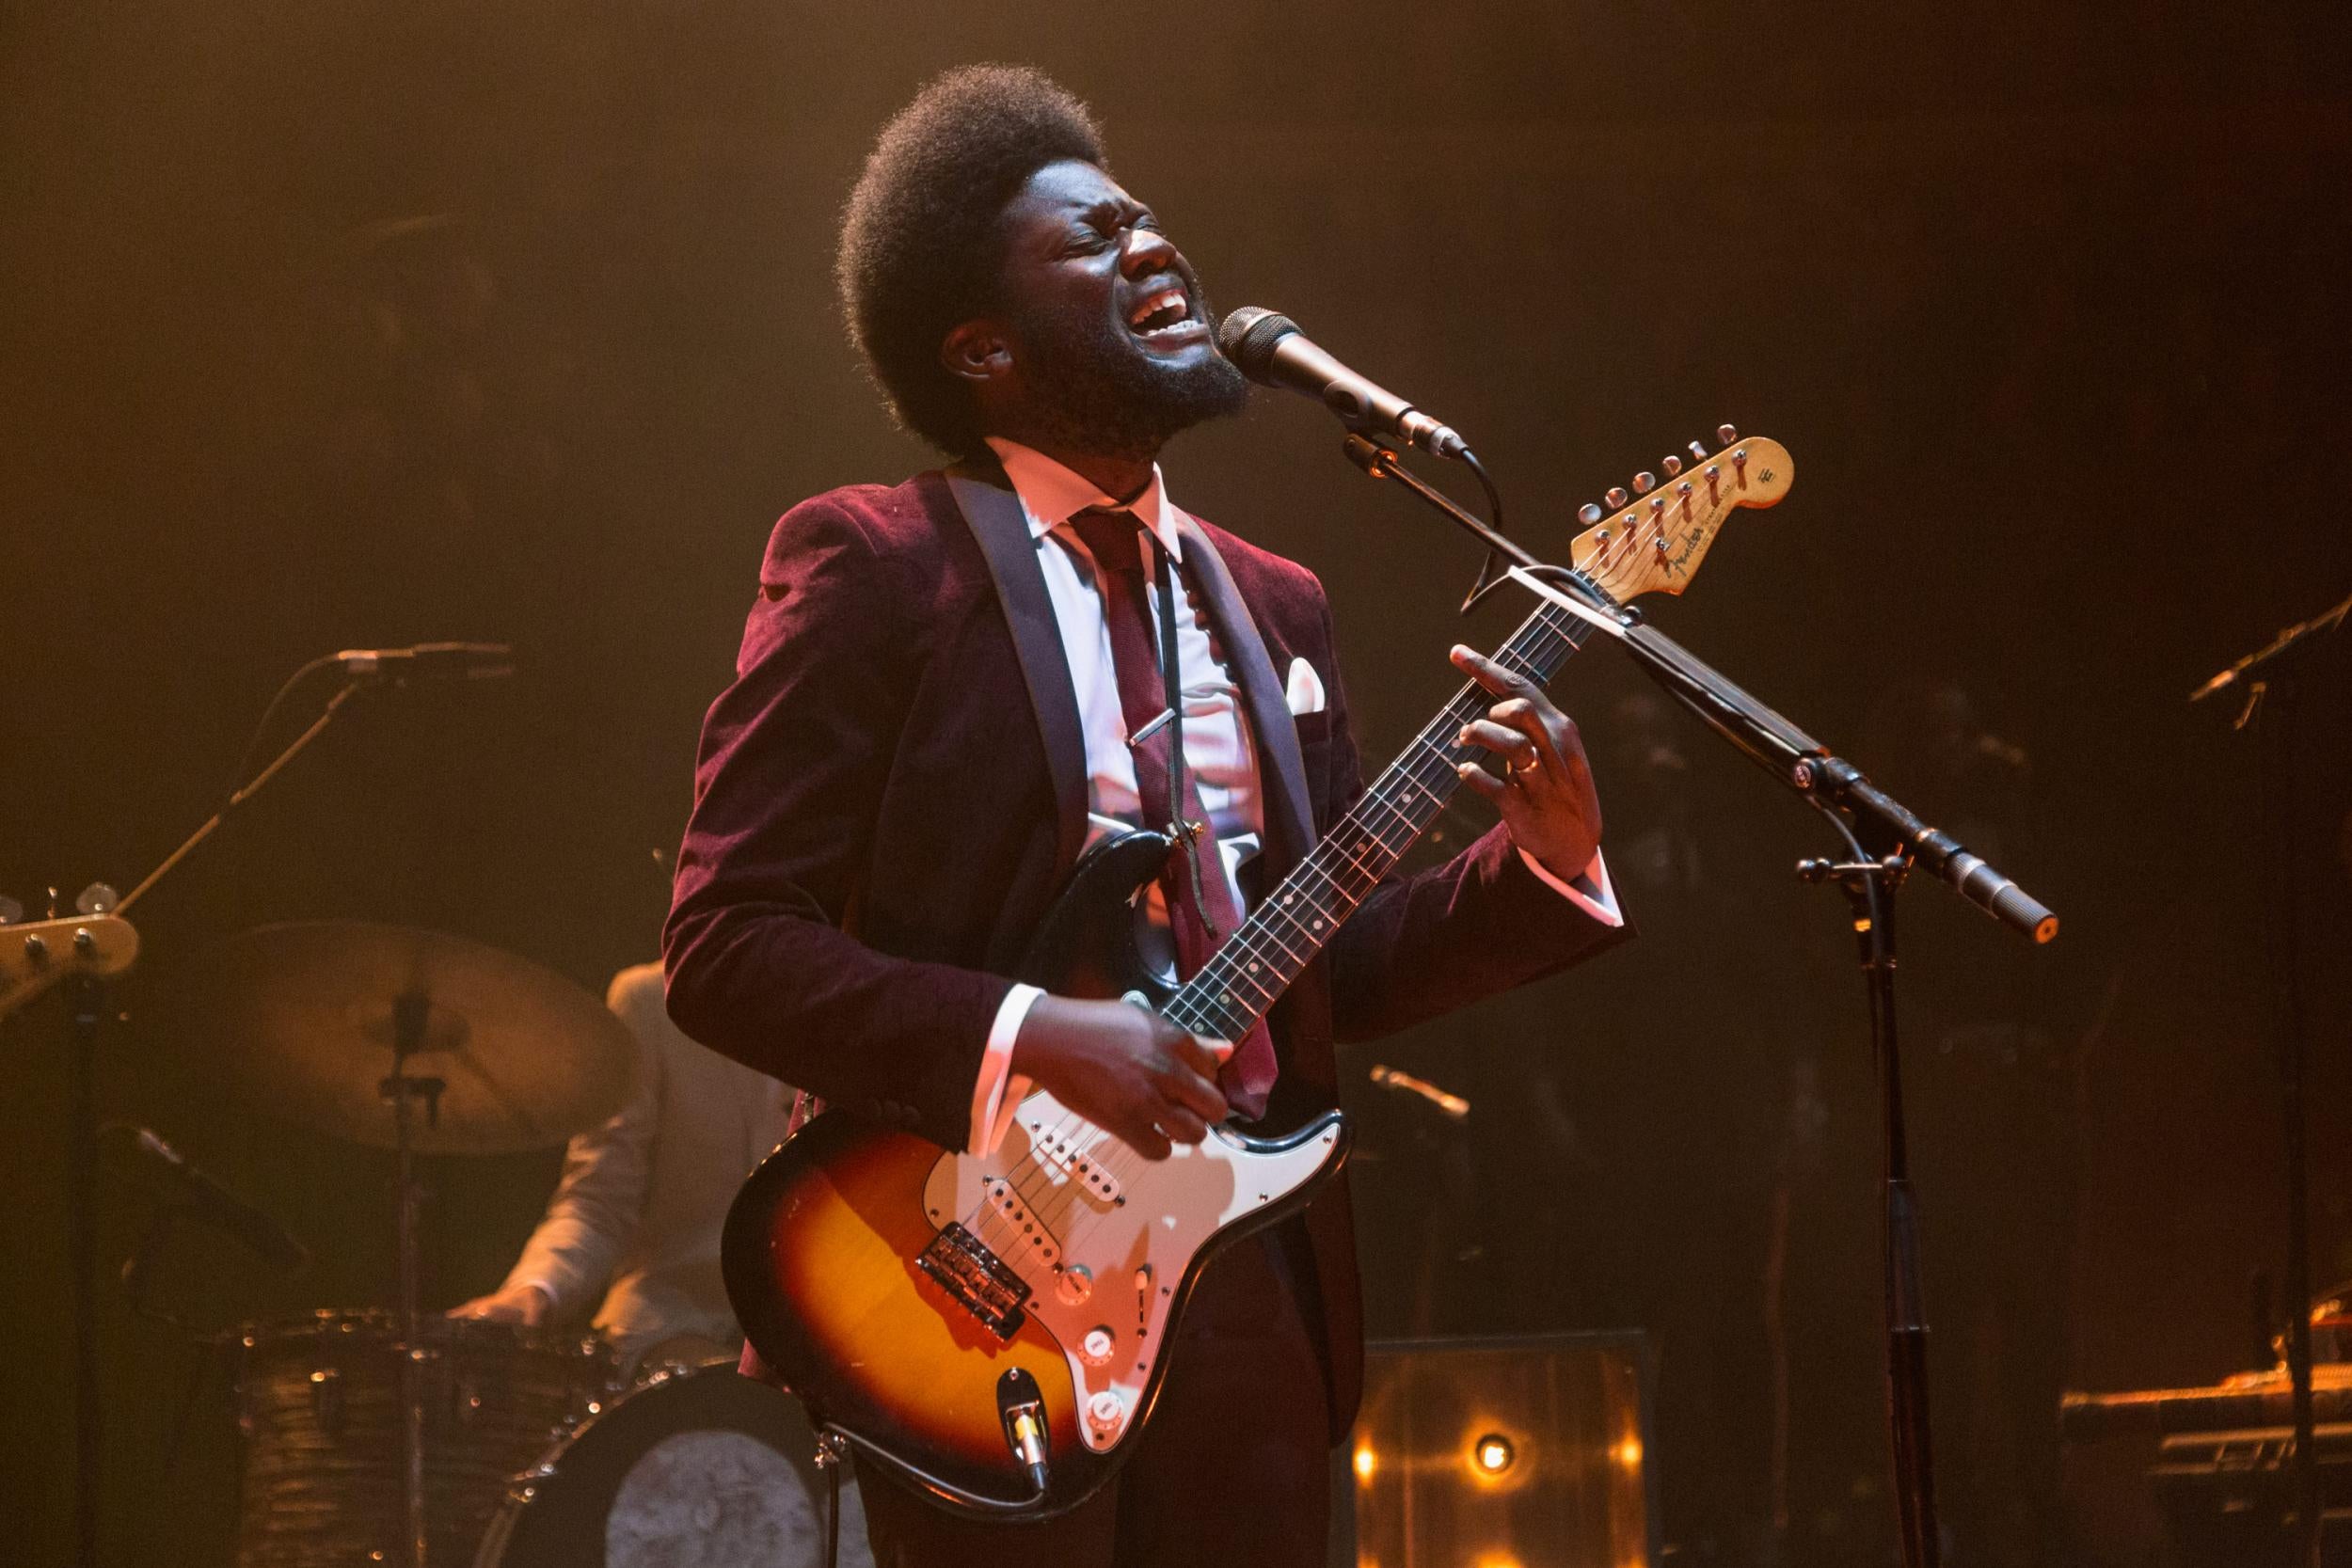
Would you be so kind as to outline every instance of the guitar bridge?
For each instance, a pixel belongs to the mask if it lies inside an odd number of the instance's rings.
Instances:
[[[1000,1340],[1009,1340],[1025,1323],[1025,1307],[1031,1292],[1025,1283],[960,1223],[950,1223],[932,1239],[916,1259],[919,1267],[939,1284],[952,1298]]]

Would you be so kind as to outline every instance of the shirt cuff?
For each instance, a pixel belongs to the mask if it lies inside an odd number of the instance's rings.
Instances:
[[[1039,987],[1015,983],[1002,1001],[992,1025],[974,1088],[968,1132],[968,1152],[976,1156],[992,1153],[1001,1142],[1020,1104],[1029,1092],[1029,1079],[1012,1073],[1009,1065],[1017,1035],[1034,1003],[1045,994]]]
[[[554,1316],[562,1303],[555,1283],[541,1275],[534,1274],[524,1277],[509,1276],[501,1289],[529,1288],[538,1291],[546,1304],[549,1316]]]
[[[1584,871],[1572,881],[1565,881],[1550,873],[1534,857],[1520,847],[1518,852],[1527,867],[1540,879],[1607,927],[1622,927],[1624,922],[1602,855],[1597,847]]]

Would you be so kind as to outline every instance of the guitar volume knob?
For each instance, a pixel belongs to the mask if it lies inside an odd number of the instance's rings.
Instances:
[[[1090,1271],[1085,1265],[1072,1264],[1061,1271],[1056,1284],[1057,1294],[1063,1303],[1073,1307],[1081,1305],[1091,1295],[1092,1278]]]

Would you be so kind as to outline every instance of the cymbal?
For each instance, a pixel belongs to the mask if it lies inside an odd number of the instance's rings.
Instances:
[[[382,1085],[395,1067],[396,1006],[422,1024],[404,1063],[408,1076],[442,1081],[434,1116],[420,1098],[411,1119],[411,1148],[419,1153],[491,1155],[548,1148],[612,1115],[628,1091],[636,1046],[625,1025],[587,992],[556,972],[503,951],[444,933],[354,921],[267,925],[238,934],[216,948],[191,1009],[210,1064],[276,1115],[358,1144],[388,1148],[395,1146],[395,1114]]]

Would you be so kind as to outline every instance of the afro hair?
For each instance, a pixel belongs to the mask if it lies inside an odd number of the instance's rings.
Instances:
[[[974,455],[981,444],[968,390],[939,362],[939,350],[949,330],[993,306],[1001,261],[1000,214],[1029,176],[1045,165],[1072,159],[1107,168],[1098,128],[1084,103],[1044,75],[1023,66],[974,65],[950,71],[933,80],[885,125],[845,207],[835,276],[851,340],[902,426],[955,456]]]

